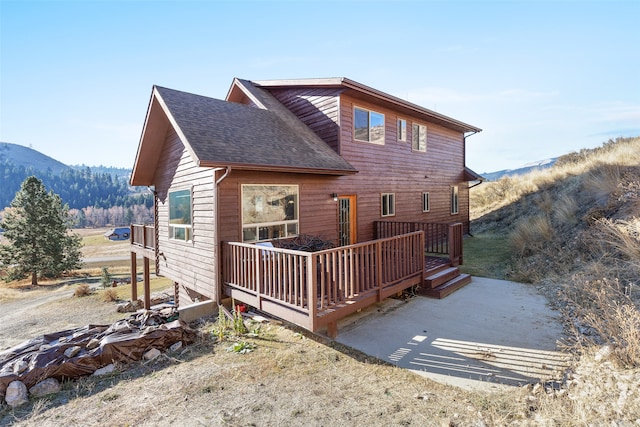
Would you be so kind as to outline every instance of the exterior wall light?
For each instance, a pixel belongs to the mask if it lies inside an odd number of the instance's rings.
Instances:
[[[333,199],[333,201],[337,202],[338,200],[338,194],[336,193],[332,193],[331,196]]]

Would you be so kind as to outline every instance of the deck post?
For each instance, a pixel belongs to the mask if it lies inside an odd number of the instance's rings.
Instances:
[[[317,255],[310,252],[307,256],[307,269],[306,273],[307,291],[307,299],[309,315],[309,322],[310,330],[314,332],[316,331],[317,319],[317,273],[316,275],[317,267]],[[337,333],[337,324],[336,326],[336,335]]]
[[[448,248],[449,258],[451,262],[452,266],[457,266],[463,264],[463,258],[462,227],[462,223],[454,223],[448,225]]]
[[[327,324],[327,335],[330,339],[334,340],[337,338],[338,332],[337,321],[332,321]]]
[[[130,254],[131,282],[131,297],[133,303],[138,299],[137,290],[137,255],[133,250]]]
[[[151,308],[150,299],[150,266],[149,259],[145,255],[144,260],[144,308],[148,310]]]
[[[375,266],[376,272],[377,301],[380,302],[382,299],[382,293],[383,279],[382,274],[383,270],[382,265],[383,260],[382,253],[382,245],[380,241],[376,241],[375,245],[376,249],[375,248],[376,264]]]

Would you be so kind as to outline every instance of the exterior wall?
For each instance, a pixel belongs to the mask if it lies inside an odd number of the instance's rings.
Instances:
[[[298,185],[299,233],[319,237],[324,240],[337,241],[337,203],[331,198],[332,188],[337,188],[337,177],[303,174],[241,171],[232,170],[231,174],[223,180],[219,187],[220,201],[220,216],[221,226],[219,232],[221,241],[242,241],[241,194],[241,184],[261,184]]]
[[[217,247],[214,243],[215,214],[214,173],[212,169],[197,167],[176,133],[171,128],[167,133],[154,180],[158,197],[158,219],[159,237],[157,242],[159,254],[159,274],[181,284],[181,289],[185,286],[208,298],[215,298],[217,278]],[[169,239],[169,191],[192,189],[192,223],[193,239],[189,242]],[[200,297],[196,294],[188,295],[181,292],[181,304]]]
[[[358,175],[340,178],[339,195],[357,194],[358,240],[363,241],[373,238],[373,220],[443,222],[463,222],[468,230],[468,184],[463,181],[464,162],[464,138],[462,133],[406,115],[400,115],[392,110],[343,95],[340,100],[341,146],[341,155],[359,171]],[[385,114],[385,145],[380,145],[353,140],[353,110],[355,106]],[[411,142],[413,122],[427,125],[427,152],[413,152]],[[381,217],[380,193],[395,193],[396,215],[391,217]],[[459,214],[451,215],[450,195],[453,184],[459,187]],[[407,142],[397,141],[397,118],[407,119]],[[422,213],[422,192],[430,192],[430,212]]]
[[[271,92],[274,97],[291,111],[303,122],[340,155],[339,140],[339,91],[335,89],[320,88],[308,89],[286,89],[272,90]]]
[[[463,179],[464,163],[464,134],[421,120],[415,116],[398,114],[392,110],[338,93],[336,89],[302,89],[274,89],[270,92],[355,167],[360,172],[355,175],[332,177],[296,174],[234,171],[221,185],[220,198],[222,228],[220,238],[227,241],[241,241],[241,212],[240,197],[242,184],[299,184],[299,230],[301,234],[318,236],[326,240],[336,241],[338,232],[337,217],[337,205],[329,195],[334,192],[343,195],[355,195],[357,208],[357,242],[373,239],[373,222],[377,220],[438,222],[462,222],[468,232],[468,210],[469,206],[468,185]],[[385,145],[380,145],[353,140],[353,110],[355,106],[385,114]],[[412,126],[414,122],[427,126],[427,153],[411,150]],[[396,216],[386,217],[381,216],[381,193],[395,193]],[[407,142],[397,140],[397,118],[407,120]],[[451,214],[451,188],[457,184],[459,192],[459,214]],[[422,212],[422,192],[430,193],[430,212]]]

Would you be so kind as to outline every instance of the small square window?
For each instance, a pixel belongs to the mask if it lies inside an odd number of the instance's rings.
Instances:
[[[354,123],[354,139],[373,143],[377,144],[384,145],[385,141],[385,121],[384,114],[355,107],[354,112],[353,125]]]
[[[395,193],[382,193],[381,196],[381,216],[385,217],[386,216],[395,216]]]
[[[397,139],[400,141],[406,142],[407,138],[407,121],[404,119],[398,119]]]
[[[430,210],[430,199],[429,192],[423,192],[422,195],[422,212],[429,212]]]

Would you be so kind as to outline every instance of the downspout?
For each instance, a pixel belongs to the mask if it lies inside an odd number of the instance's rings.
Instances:
[[[473,131],[473,132],[468,135],[467,135],[463,133],[463,147],[464,151],[463,153],[464,163],[465,168],[466,166],[466,138],[474,135],[480,131]],[[468,191],[469,202],[469,206],[467,210],[467,222],[469,225],[468,232],[469,236],[473,237],[472,233],[471,233],[470,210],[470,195]],[[474,187],[481,184],[482,182],[483,181],[479,181],[479,182],[473,185],[468,187],[469,190]]]
[[[221,271],[222,261],[220,255],[219,229],[220,223],[220,211],[218,202],[219,200],[219,184],[231,173],[231,167],[227,166],[224,174],[220,178],[215,181],[214,201],[215,215],[215,222],[213,231],[215,260],[216,264],[216,276],[217,282],[215,292],[216,303],[220,305],[222,295],[221,290],[222,282],[222,276]],[[214,171],[214,177],[216,172]]]

